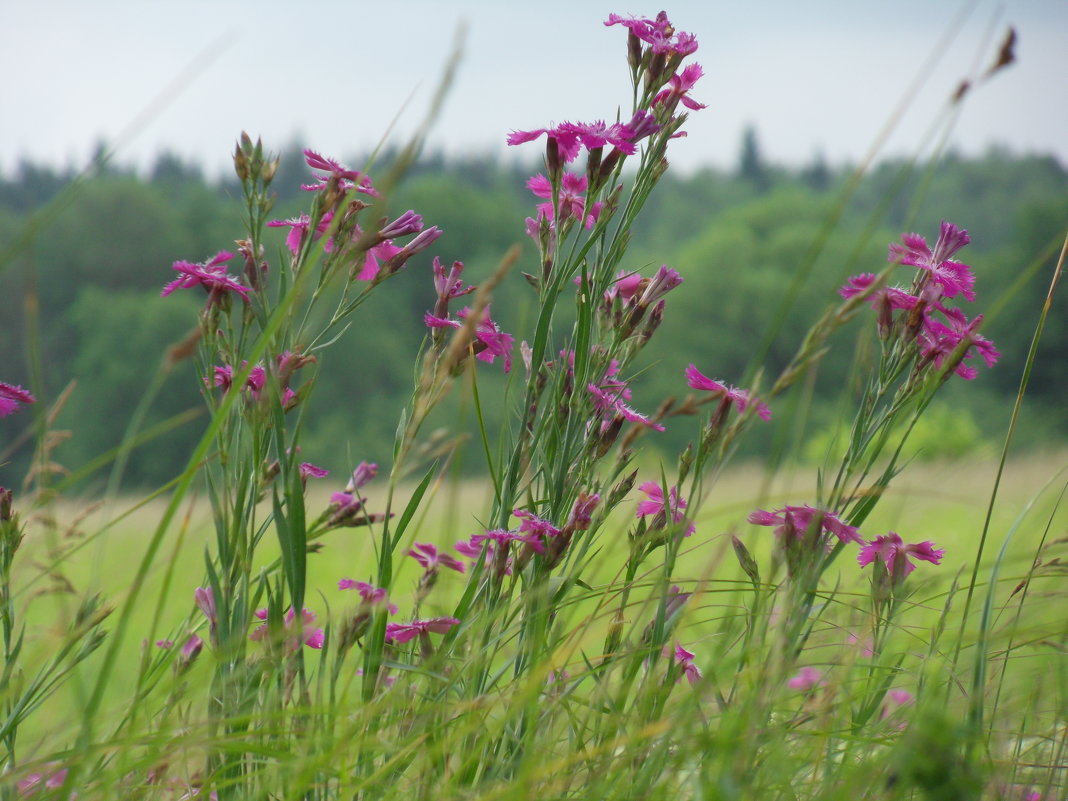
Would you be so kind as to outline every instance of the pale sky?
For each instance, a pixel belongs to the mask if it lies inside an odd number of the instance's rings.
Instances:
[[[601,25],[610,12],[653,16],[660,9],[611,2],[540,0],[522,3],[482,0],[309,0],[194,0],[166,3],[119,0],[7,0],[0,32],[0,73],[4,76],[0,171],[10,174],[19,158],[82,167],[100,138],[118,146],[117,161],[147,167],[162,148],[199,161],[213,174],[227,167],[235,139],[244,129],[277,150],[299,135],[306,144],[337,158],[369,151],[397,117],[395,134],[410,133],[423,116],[461,20],[467,23],[464,56],[451,94],[431,136],[431,147],[451,153],[503,152],[507,132],[560,122],[613,118],[630,100],[624,28]],[[862,158],[915,80],[927,76],[881,152],[895,156],[924,150],[932,125],[960,80],[987,67],[1009,23],[1018,29],[1017,63],[974,91],[952,129],[950,142],[964,154],[978,154],[996,142],[1020,152],[1053,153],[1068,165],[1068,7],[1066,0],[943,2],[939,0],[766,0],[762,2],[679,0],[666,8],[676,27],[697,34],[705,75],[692,94],[709,108],[690,117],[688,139],[677,141],[672,161],[681,168],[735,164],[743,128],[755,124],[767,159],[799,165],[821,150],[832,163]],[[923,70],[932,55],[939,56],[933,69]]]

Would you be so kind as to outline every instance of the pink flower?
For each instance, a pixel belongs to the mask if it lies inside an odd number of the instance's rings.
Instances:
[[[581,491],[573,507],[566,526],[570,531],[585,531],[590,527],[593,512],[600,500],[600,495],[596,493],[589,494]]]
[[[455,544],[455,550],[462,555],[476,561],[484,553],[484,563],[487,568],[495,566],[497,559],[497,551],[498,547],[508,548],[507,543],[502,544],[486,538],[477,543],[470,541],[460,541]],[[504,575],[512,576],[513,571],[513,557],[507,556],[505,562]],[[472,568],[477,562],[472,561]]]
[[[919,298],[897,287],[882,287],[874,292],[868,297],[867,302],[878,311],[881,305],[885,303],[892,309],[912,309],[919,300]],[[867,273],[852,276],[844,286],[839,289],[839,295],[846,299],[856,296],[867,290],[877,278],[874,274]]]
[[[610,125],[600,120],[590,123],[574,123],[566,122],[551,128],[534,129],[529,131],[513,131],[507,138],[508,145],[517,145],[532,141],[543,135],[555,140],[561,156],[565,162],[571,162],[577,157],[582,146],[588,149],[602,148],[606,145],[611,144],[624,154],[631,155],[636,152],[635,142],[656,130],[655,122],[650,126],[645,112],[638,112],[629,124],[617,123]]]
[[[300,463],[299,469],[300,475],[304,478],[312,477],[321,478],[325,477],[329,474],[329,470],[318,467],[308,462]]]
[[[343,579],[338,581],[338,587],[340,590],[355,589],[360,595],[363,602],[371,606],[385,603],[390,614],[396,614],[398,610],[396,606],[388,601],[388,596],[387,591],[383,588],[376,587],[368,583],[349,579]]]
[[[587,390],[592,397],[594,408],[602,414],[602,431],[606,430],[618,415],[629,422],[636,422],[658,431],[664,431],[666,427],[641,414],[622,401],[629,391],[620,381],[620,388],[607,391],[592,383],[588,384]]]
[[[720,398],[725,402],[736,407],[739,413],[743,413],[750,402],[755,402],[757,410],[757,415],[762,419],[768,422],[771,418],[770,409],[763,403],[758,400],[751,400],[750,395],[747,391],[739,389],[720,383],[705,376],[691,363],[686,369],[685,373],[688,384],[691,388],[709,392]]]
[[[3,382],[0,382],[0,418],[8,416],[16,411],[20,408],[20,404],[29,404],[36,401],[35,397],[30,393],[21,387]]]
[[[346,487],[346,492],[352,492],[361,488],[376,476],[378,471],[378,467],[377,463],[370,463],[363,460],[354,470],[350,479]]]
[[[460,573],[465,573],[466,565],[461,561],[440,552],[436,545],[429,543],[415,543],[415,547],[406,553],[412,557],[428,572],[436,571],[439,566],[447,567]]]
[[[251,289],[227,273],[225,262],[233,258],[234,254],[225,251],[221,251],[204,263],[195,264],[180,260],[173,263],[172,268],[180,273],[181,277],[167,284],[161,292],[161,297],[165,297],[179,289],[187,289],[200,285],[209,293],[209,306],[228,292],[233,292],[239,295],[243,301],[248,302],[248,293]]]
[[[538,533],[518,531],[513,531],[505,529],[494,529],[481,533],[475,534],[469,539],[468,543],[472,548],[481,547],[482,543],[489,541],[496,542],[501,548],[507,548],[510,542],[519,542],[530,545],[533,550],[541,554],[545,553],[545,548],[541,538]]]
[[[45,771],[31,774],[17,784],[19,796],[33,795],[42,789],[56,789],[62,787],[66,779],[68,769],[64,767],[56,769],[60,763],[50,763]]]
[[[654,98],[653,105],[665,105],[672,111],[679,102],[691,110],[701,110],[707,106],[694,100],[687,94],[704,74],[702,68],[698,63],[693,63],[684,68],[681,73],[673,74],[669,80],[669,88],[662,91]]]
[[[798,673],[787,681],[787,687],[804,692],[808,692],[817,687],[825,685],[822,672],[812,667],[805,667],[800,669]]]
[[[284,220],[274,220],[267,222],[267,227],[290,227],[286,240],[286,245],[293,254],[297,255],[310,228],[310,216],[305,213],[297,217]],[[316,226],[314,238],[318,240],[329,228],[333,218],[333,211],[327,211],[321,217]],[[325,252],[329,253],[333,251],[335,245],[331,237],[324,245]]]
[[[442,617],[425,620],[416,620],[408,624],[394,623],[386,623],[385,641],[401,644],[405,643],[422,634],[427,634],[431,632],[444,634],[460,622],[456,617]]]
[[[617,295],[625,305],[638,293],[642,286],[643,278],[639,273],[622,270],[618,274],[616,280],[606,291],[604,297],[607,302],[611,303]]]
[[[350,169],[333,159],[325,157],[310,149],[304,149],[304,153],[308,166],[316,170],[326,171],[327,175],[316,175],[317,184],[307,185],[301,187],[307,191],[316,191],[325,187],[330,180],[335,180],[342,191],[354,188],[359,192],[373,196],[378,196],[378,192],[374,189],[370,178],[358,171]]]
[[[877,560],[886,566],[887,571],[893,576],[900,575],[902,579],[917,567],[910,561],[909,556],[938,565],[946,551],[934,548],[934,542],[927,541],[916,544],[905,545],[898,534],[891,531],[887,535],[878,537],[863,547],[858,555],[858,564],[863,567]],[[900,566],[895,570],[895,563]]]
[[[438,257],[434,257],[432,268],[434,277],[434,283],[438,298],[445,301],[463,296],[476,291],[476,286],[464,287],[461,275],[464,266],[463,262],[455,261],[447,275],[443,265]]]
[[[598,202],[591,207],[590,214],[585,216],[585,199],[581,196],[587,189],[587,177],[565,172],[562,177],[558,197],[561,221],[572,218],[580,221],[586,229],[592,229],[600,214],[603,204]],[[549,179],[542,174],[538,174],[528,180],[527,185],[535,196],[552,200],[552,187]],[[555,220],[554,205],[550,202],[537,205],[539,219]]]
[[[684,648],[680,643],[676,642],[674,650],[671,654],[674,663],[681,668],[683,674],[679,676],[680,681],[683,675],[686,677],[692,687],[703,677],[701,671],[694,663],[695,654]],[[664,655],[668,656],[668,648],[665,647]]]
[[[680,285],[683,281],[681,275],[675,270],[663,264],[646,286],[638,302],[640,307],[645,307],[654,303],[663,297],[670,291]]]
[[[521,509],[513,509],[513,515],[522,520],[519,529],[520,533],[530,533],[548,539],[556,536],[560,534],[560,529],[555,526],[549,521],[535,515],[531,512]]]
[[[195,602],[197,606],[205,615],[212,626],[217,625],[218,619],[216,606],[212,588],[210,586],[205,588],[199,587],[195,589],[194,596]]]
[[[776,526],[774,533],[781,537],[791,537],[798,540],[803,539],[813,525],[817,525],[821,532],[835,536],[843,543],[854,542],[863,545],[864,541],[855,527],[846,524],[832,513],[806,506],[787,506],[772,512],[757,510],[750,514],[747,519],[751,523],[763,526]]]
[[[979,373],[974,366],[969,365],[964,362],[977,355],[982,358],[989,369],[996,363],[1000,355],[993,343],[975,331],[983,319],[981,314],[969,322],[963,313],[956,309],[939,308],[945,315],[946,323],[942,323],[930,315],[925,315],[923,326],[917,337],[921,352],[938,367],[966,338],[970,343],[963,358],[953,371],[966,380],[973,380]]]
[[[639,490],[647,495],[647,499],[639,502],[636,511],[636,516],[640,518],[652,515],[662,515],[665,522],[669,510],[672,523],[680,523],[684,521],[685,517],[682,510],[686,509],[687,505],[686,501],[680,497],[676,486],[672,486],[669,491],[669,497],[666,509],[663,488],[658,482],[648,481],[639,486]],[[691,521],[686,530],[684,536],[689,537],[695,532],[695,526]]]
[[[316,620],[316,616],[306,608],[302,610],[301,621],[297,623],[294,611],[291,607],[286,613],[284,621],[285,628],[288,632],[292,632],[287,638],[287,652],[292,653],[298,649],[301,643],[313,649],[322,649],[324,642],[324,631],[320,628],[311,628],[310,625]],[[250,640],[261,641],[269,635],[269,625],[265,623],[256,628],[250,635]],[[257,618],[264,621],[268,620],[268,609],[261,609],[254,612]]]
[[[695,35],[676,30],[669,21],[665,12],[661,11],[654,20],[632,16],[628,19],[616,14],[610,14],[604,25],[609,26],[620,24],[628,28],[634,36],[650,45],[652,52],[659,54],[676,54],[682,56],[691,54],[699,48]]]
[[[974,285],[975,279],[970,267],[950,258],[971,241],[968,232],[944,220],[940,228],[940,234],[934,249],[929,248],[924,237],[911,233],[902,234],[902,244],[893,243],[889,247],[889,261],[916,267],[927,272],[931,281],[942,287],[942,294],[949,299],[961,294],[969,301],[975,301]]]
[[[491,319],[488,305],[475,329],[476,343],[472,346],[477,359],[492,364],[497,356],[501,356],[505,373],[510,371],[512,363],[511,351],[514,345],[514,337],[502,331],[498,325]],[[464,326],[461,321],[440,317],[427,313],[423,315],[425,324],[431,328],[443,328],[448,327],[460,329]],[[470,308],[466,307],[460,311],[458,316],[463,320],[470,314]]]

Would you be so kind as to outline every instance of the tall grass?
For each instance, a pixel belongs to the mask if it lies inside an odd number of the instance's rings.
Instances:
[[[324,474],[299,447],[317,371],[330,368],[330,349],[401,269],[425,269],[441,230],[391,206],[389,191],[419,150],[418,136],[382,182],[309,150],[309,210],[297,219],[271,220],[271,187],[279,162],[245,134],[234,152],[247,229],[235,252],[173,265],[178,277],[162,291],[204,293],[195,334],[170,352],[166,365],[193,358],[210,420],[183,472],[138,513],[106,520],[88,539],[60,524],[51,476],[51,411],[38,411],[35,468],[18,496],[4,489],[0,503],[5,797],[292,799],[379,798],[1055,798],[1063,791],[1068,695],[1060,562],[1063,474],[1056,472],[1008,527],[994,559],[984,545],[999,529],[995,486],[979,537],[941,541],[936,511],[905,526],[882,517],[904,470],[907,437],[947,382],[971,379],[998,356],[962,309],[978,295],[970,269],[953,258],[968,242],[967,232],[946,221],[933,242],[906,233],[882,269],[827,289],[828,303],[779,375],[764,377],[756,360],[745,391],[708,375],[716,366],[690,365],[675,397],[644,413],[629,406],[637,356],[656,333],[686,277],[667,265],[653,271],[628,261],[629,234],[665,171],[670,144],[701,104],[690,95],[702,71],[691,59],[697,40],[667,22],[613,17],[607,22],[626,27],[632,110],[613,123],[568,123],[509,135],[513,146],[545,139],[545,171],[528,182],[540,202],[526,227],[538,253],[535,268],[516,276],[517,248],[475,286],[461,268],[433,259],[425,319],[396,322],[427,327],[388,467],[361,462],[342,482]],[[864,314],[879,357],[856,380],[852,425],[817,473],[783,493],[761,478],[740,490],[726,467],[740,437],[793,405],[782,401],[815,369],[840,326]],[[438,511],[460,440],[426,430],[441,400],[454,391],[470,392],[489,496],[461,519]],[[76,554],[135,524],[144,538],[140,558],[108,560],[124,577],[119,594],[69,600]],[[495,286],[524,279],[539,301],[532,327],[521,335],[503,331],[489,313]],[[641,445],[667,425],[691,428],[692,440],[675,462],[650,467]],[[135,418],[115,457],[111,488],[119,486],[125,454],[144,437]],[[22,389],[0,384],[3,414],[35,400]],[[284,258],[268,258],[267,227],[286,231]],[[500,368],[509,377],[501,394],[487,391],[479,376]],[[348,560],[336,541],[354,534],[365,546]]]

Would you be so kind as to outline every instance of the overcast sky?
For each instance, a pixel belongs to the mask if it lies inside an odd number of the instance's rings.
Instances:
[[[659,7],[623,6],[615,2],[468,0],[309,0],[193,0],[165,3],[106,0],[8,0],[0,33],[0,74],[4,75],[0,170],[10,175],[19,158],[81,167],[100,139],[114,144],[119,162],[148,165],[163,148],[202,163],[211,174],[227,167],[236,136],[244,129],[276,149],[298,136],[310,146],[337,157],[366,152],[395,124],[395,136],[412,131],[425,113],[459,23],[466,22],[464,55],[454,86],[432,135],[432,145],[452,153],[503,152],[507,132],[567,120],[611,119],[629,100],[624,28],[602,26],[609,12],[654,16]],[[914,81],[923,80],[882,153],[909,154],[931,141],[929,131],[961,79],[985,69],[1009,23],[1018,28],[1018,63],[975,90],[955,123],[950,142],[967,155],[1001,142],[1019,152],[1053,153],[1068,164],[1068,3],[1063,0],[945,0],[764,0],[678,0],[666,9],[677,27],[697,34],[705,75],[692,94],[709,108],[691,116],[688,139],[677,142],[672,161],[682,167],[735,164],[743,128],[754,124],[768,160],[803,164],[819,150],[833,163],[863,157]]]

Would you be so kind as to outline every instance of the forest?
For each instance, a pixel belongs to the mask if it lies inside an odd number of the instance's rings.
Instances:
[[[910,440],[919,460],[937,439],[939,454],[958,456],[998,447],[990,438],[1005,429],[1068,217],[1068,172],[1055,158],[993,149],[977,159],[945,154],[935,164],[887,160],[864,172],[818,158],[798,169],[766,163],[755,132],[747,132],[733,170],[702,169],[683,176],[669,170],[633,232],[629,269],[644,270],[665,263],[681,272],[685,286],[668,300],[661,335],[642,356],[653,369],[633,383],[636,407],[654,409],[665,397],[685,395],[684,368],[692,361],[708,374],[739,384],[777,372],[789,361],[812,318],[838,300],[837,290],[851,273],[880,271],[887,263],[887,245],[912,230],[933,242],[943,218],[968,230],[972,243],[956,257],[975,268],[983,333],[1002,353],[998,364],[972,381],[953,381]],[[159,485],[179,472],[208,418],[193,360],[174,360],[169,349],[188,335],[201,299],[188,292],[160,298],[175,259],[203,262],[242,236],[237,179],[208,179],[197,165],[163,153],[150,170],[140,172],[102,158],[85,175],[23,161],[0,180],[0,380],[29,387],[49,404],[65,397],[55,425],[71,433],[50,455],[59,466],[80,476],[86,492],[107,480],[107,470],[85,469],[121,442],[133,419],[155,444],[131,452],[123,482],[132,489]],[[462,261],[472,283],[489,275],[512,244],[522,246],[521,261],[494,296],[493,317],[506,332],[526,323],[537,296],[518,273],[536,273],[536,249],[524,229],[538,202],[525,184],[542,166],[486,157],[460,159],[431,154],[412,165],[388,200],[391,213],[412,209],[445,234],[378,292],[360,328],[347,330],[318,377],[313,406],[305,411],[306,458],[341,472],[359,460],[388,461],[395,433],[381,422],[393,419],[412,389],[411,365],[427,334],[422,318],[435,301],[430,260]],[[855,361],[871,358],[849,327],[836,335],[800,405],[749,438],[739,456],[759,454],[774,461],[820,459],[832,444],[842,402],[859,391],[849,380]],[[1068,348],[1068,312],[1063,294],[1054,301],[1028,387],[1026,421],[1015,442],[1024,449],[1059,445],[1068,433],[1063,399],[1068,378],[1062,364]],[[307,201],[299,186],[310,179],[299,142],[287,144],[273,183],[276,219],[293,218]],[[442,429],[475,431],[468,385],[438,411]],[[0,463],[0,485],[12,485],[26,468],[27,447]],[[0,441],[15,442],[26,420],[0,419]],[[487,370],[479,382],[522,381],[522,360],[511,375]],[[271,263],[283,263],[285,229],[273,229]],[[648,445],[676,450],[682,444],[669,427]],[[153,382],[163,382],[141,419],[136,409]],[[388,171],[393,155],[381,153],[369,170],[372,176]],[[349,164],[364,165],[369,159],[348,155]]]

